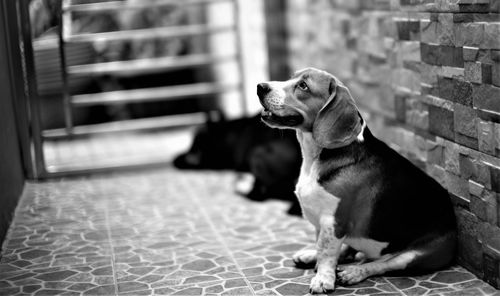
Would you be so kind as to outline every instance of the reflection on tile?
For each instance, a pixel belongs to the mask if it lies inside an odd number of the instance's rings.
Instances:
[[[278,201],[258,203],[247,200],[233,193],[234,174],[226,172],[180,172],[173,169],[28,184],[3,247],[0,262],[0,295],[188,295],[303,295],[308,293],[310,280],[314,275],[313,269],[299,269],[292,263],[291,255],[298,250],[312,247],[314,232],[311,226],[301,219],[285,215],[288,204]],[[445,271],[417,277],[374,277],[354,286],[340,287],[329,295],[449,295],[489,295],[500,293],[460,267],[454,267]]]

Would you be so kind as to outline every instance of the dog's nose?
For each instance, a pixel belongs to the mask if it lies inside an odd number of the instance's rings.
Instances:
[[[270,92],[271,89],[270,88],[269,84],[265,83],[259,83],[257,86],[257,94],[259,97],[260,98]]]

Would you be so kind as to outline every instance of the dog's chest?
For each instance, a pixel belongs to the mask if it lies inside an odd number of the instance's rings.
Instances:
[[[317,179],[318,177],[316,165],[312,164],[308,170],[303,167],[297,183],[295,192],[301,205],[304,217],[317,227],[319,227],[319,222],[322,216],[333,216],[337,208],[339,201],[339,199],[327,191],[318,183]]]

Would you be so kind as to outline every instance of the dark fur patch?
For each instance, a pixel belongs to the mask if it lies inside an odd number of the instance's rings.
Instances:
[[[318,180],[325,189],[341,199],[335,215],[335,219],[337,226],[336,235],[351,235],[368,238],[383,242],[391,242],[382,253],[393,253],[420,243],[426,245],[420,239],[430,234],[429,241],[447,233],[453,233],[456,229],[453,208],[447,192],[444,188],[433,179],[384,143],[374,137],[367,127],[364,132],[364,142],[354,142],[347,146],[335,149],[324,149],[319,156],[322,168]]]

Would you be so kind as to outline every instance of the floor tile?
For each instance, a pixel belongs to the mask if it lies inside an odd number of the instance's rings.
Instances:
[[[107,175],[28,184],[2,248],[0,263],[0,295],[51,295],[55,294],[74,295],[303,295],[308,293],[310,280],[314,275],[314,270],[297,268],[290,258],[295,251],[313,247],[314,230],[305,220],[285,214],[289,204],[281,201],[253,202],[233,193],[233,186],[236,175],[229,172],[203,172],[177,171],[171,168]],[[375,277],[353,286],[339,286],[330,295],[463,295],[492,295],[499,292],[460,267],[453,267],[444,271],[416,277]]]

